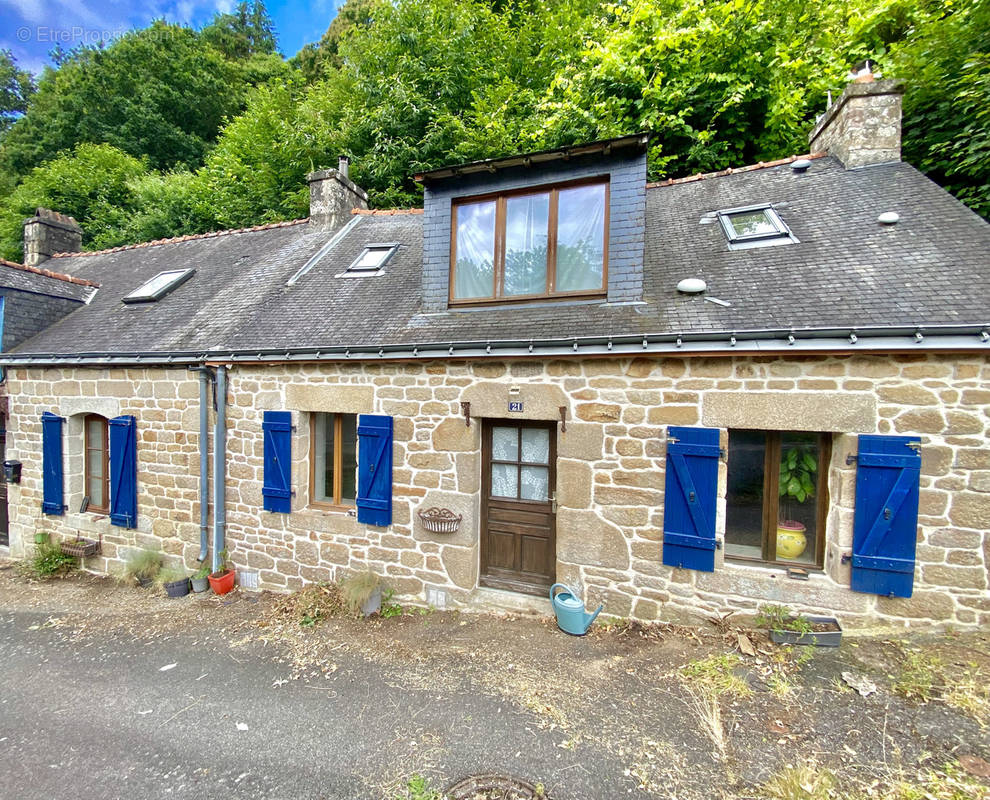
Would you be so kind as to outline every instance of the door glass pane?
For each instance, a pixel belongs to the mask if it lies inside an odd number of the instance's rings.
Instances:
[[[324,413],[316,413],[313,417],[313,436],[315,437],[314,492],[313,500],[320,502],[333,502],[333,457],[334,435],[333,415]]]
[[[461,204],[456,208],[456,255],[454,289],[454,299],[488,298],[493,296],[494,280],[495,201]]]
[[[518,429],[514,427],[494,427],[492,430],[492,459],[498,461],[518,461]]]
[[[341,498],[341,503],[351,505],[355,503],[356,493],[357,455],[357,415],[347,414],[341,416],[342,475]]]
[[[522,455],[520,460],[524,462],[547,464],[549,460],[549,433],[548,429],[524,428],[522,432]]]
[[[814,433],[796,433],[786,432],[781,434],[781,449],[779,503],[779,518],[777,524],[777,559],[813,564],[816,560],[817,514],[817,487],[820,452],[818,435]]]
[[[87,474],[92,478],[97,478],[101,479],[104,477],[103,472],[103,467],[104,459],[103,452],[99,450],[87,450]]]
[[[504,286],[502,291],[505,296],[546,293],[547,248],[549,216],[549,193],[541,194],[510,197],[506,200],[506,222]]]
[[[103,421],[99,419],[87,419],[87,430],[88,446],[94,449],[101,448],[103,444],[105,430]]]
[[[522,466],[520,470],[520,495],[521,499],[544,501],[548,499],[549,471],[547,467]]]
[[[514,498],[518,497],[518,478],[516,465],[510,464],[492,464],[492,483],[491,492],[492,496],[510,498]]]
[[[729,430],[725,549],[727,556],[762,557],[764,487],[764,469],[766,449],[766,433],[757,431]]]
[[[605,212],[605,184],[600,184],[560,190],[558,204],[558,229],[556,279],[555,290],[560,292],[601,290],[603,283]]]

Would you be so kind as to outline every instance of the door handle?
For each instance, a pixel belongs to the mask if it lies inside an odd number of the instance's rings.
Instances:
[[[551,509],[552,513],[557,514],[558,505],[555,491],[550,497],[551,505]]]

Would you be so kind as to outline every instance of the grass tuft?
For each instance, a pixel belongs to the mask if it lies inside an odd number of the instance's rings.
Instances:
[[[48,579],[64,575],[77,567],[77,559],[62,552],[60,545],[56,542],[46,541],[36,545],[34,552],[29,558],[22,562],[20,568],[23,575],[37,579]]]

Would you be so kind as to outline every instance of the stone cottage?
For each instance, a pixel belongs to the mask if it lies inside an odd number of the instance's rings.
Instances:
[[[11,350],[86,302],[98,288],[94,283],[35,266],[40,261],[33,247],[27,249],[26,264],[19,264],[0,259],[0,353]],[[25,236],[30,242],[43,240],[50,243],[78,248],[82,233],[72,219],[40,208],[35,216],[25,224]],[[9,552],[7,483],[0,479],[0,552]],[[5,445],[8,413],[6,385],[0,368],[0,462],[5,461]],[[37,232],[44,228],[77,238],[60,241],[55,237],[38,236]]]
[[[10,400],[9,454],[23,462],[23,479],[10,487],[12,553],[23,555],[37,529],[101,541],[87,568],[113,571],[133,547],[160,547],[190,567],[226,546],[245,586],[287,590],[370,566],[406,601],[476,608],[539,607],[552,583],[565,582],[613,615],[669,620],[772,603],[837,614],[846,625],[989,622],[990,425],[990,226],[900,159],[900,93],[894,81],[853,83],[817,123],[808,156],[656,184],[646,180],[646,136],[634,136],[421,173],[424,209],[369,212],[365,193],[348,178],[346,164],[310,175],[311,215],[305,220],[51,257],[58,270],[101,285],[89,302],[4,356]]]

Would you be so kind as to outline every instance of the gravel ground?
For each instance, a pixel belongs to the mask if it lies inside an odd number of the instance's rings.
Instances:
[[[835,772],[843,789],[881,796],[886,786],[951,763],[979,774],[990,759],[989,704],[990,636],[983,633],[877,639],[847,637],[840,648],[778,648],[759,634],[722,622],[703,629],[608,624],[579,639],[560,633],[550,619],[418,611],[387,619],[330,618],[302,627],[299,602],[267,593],[191,596],[177,600],[87,574],[39,584],[0,564],[0,788],[10,798],[171,796],[298,798],[399,798],[414,773],[440,788],[474,774],[504,772],[544,786],[553,800],[595,800],[614,797],[727,798],[762,797],[764,782],[785,768],[812,762]],[[871,680],[877,690],[864,697],[847,685]]]

